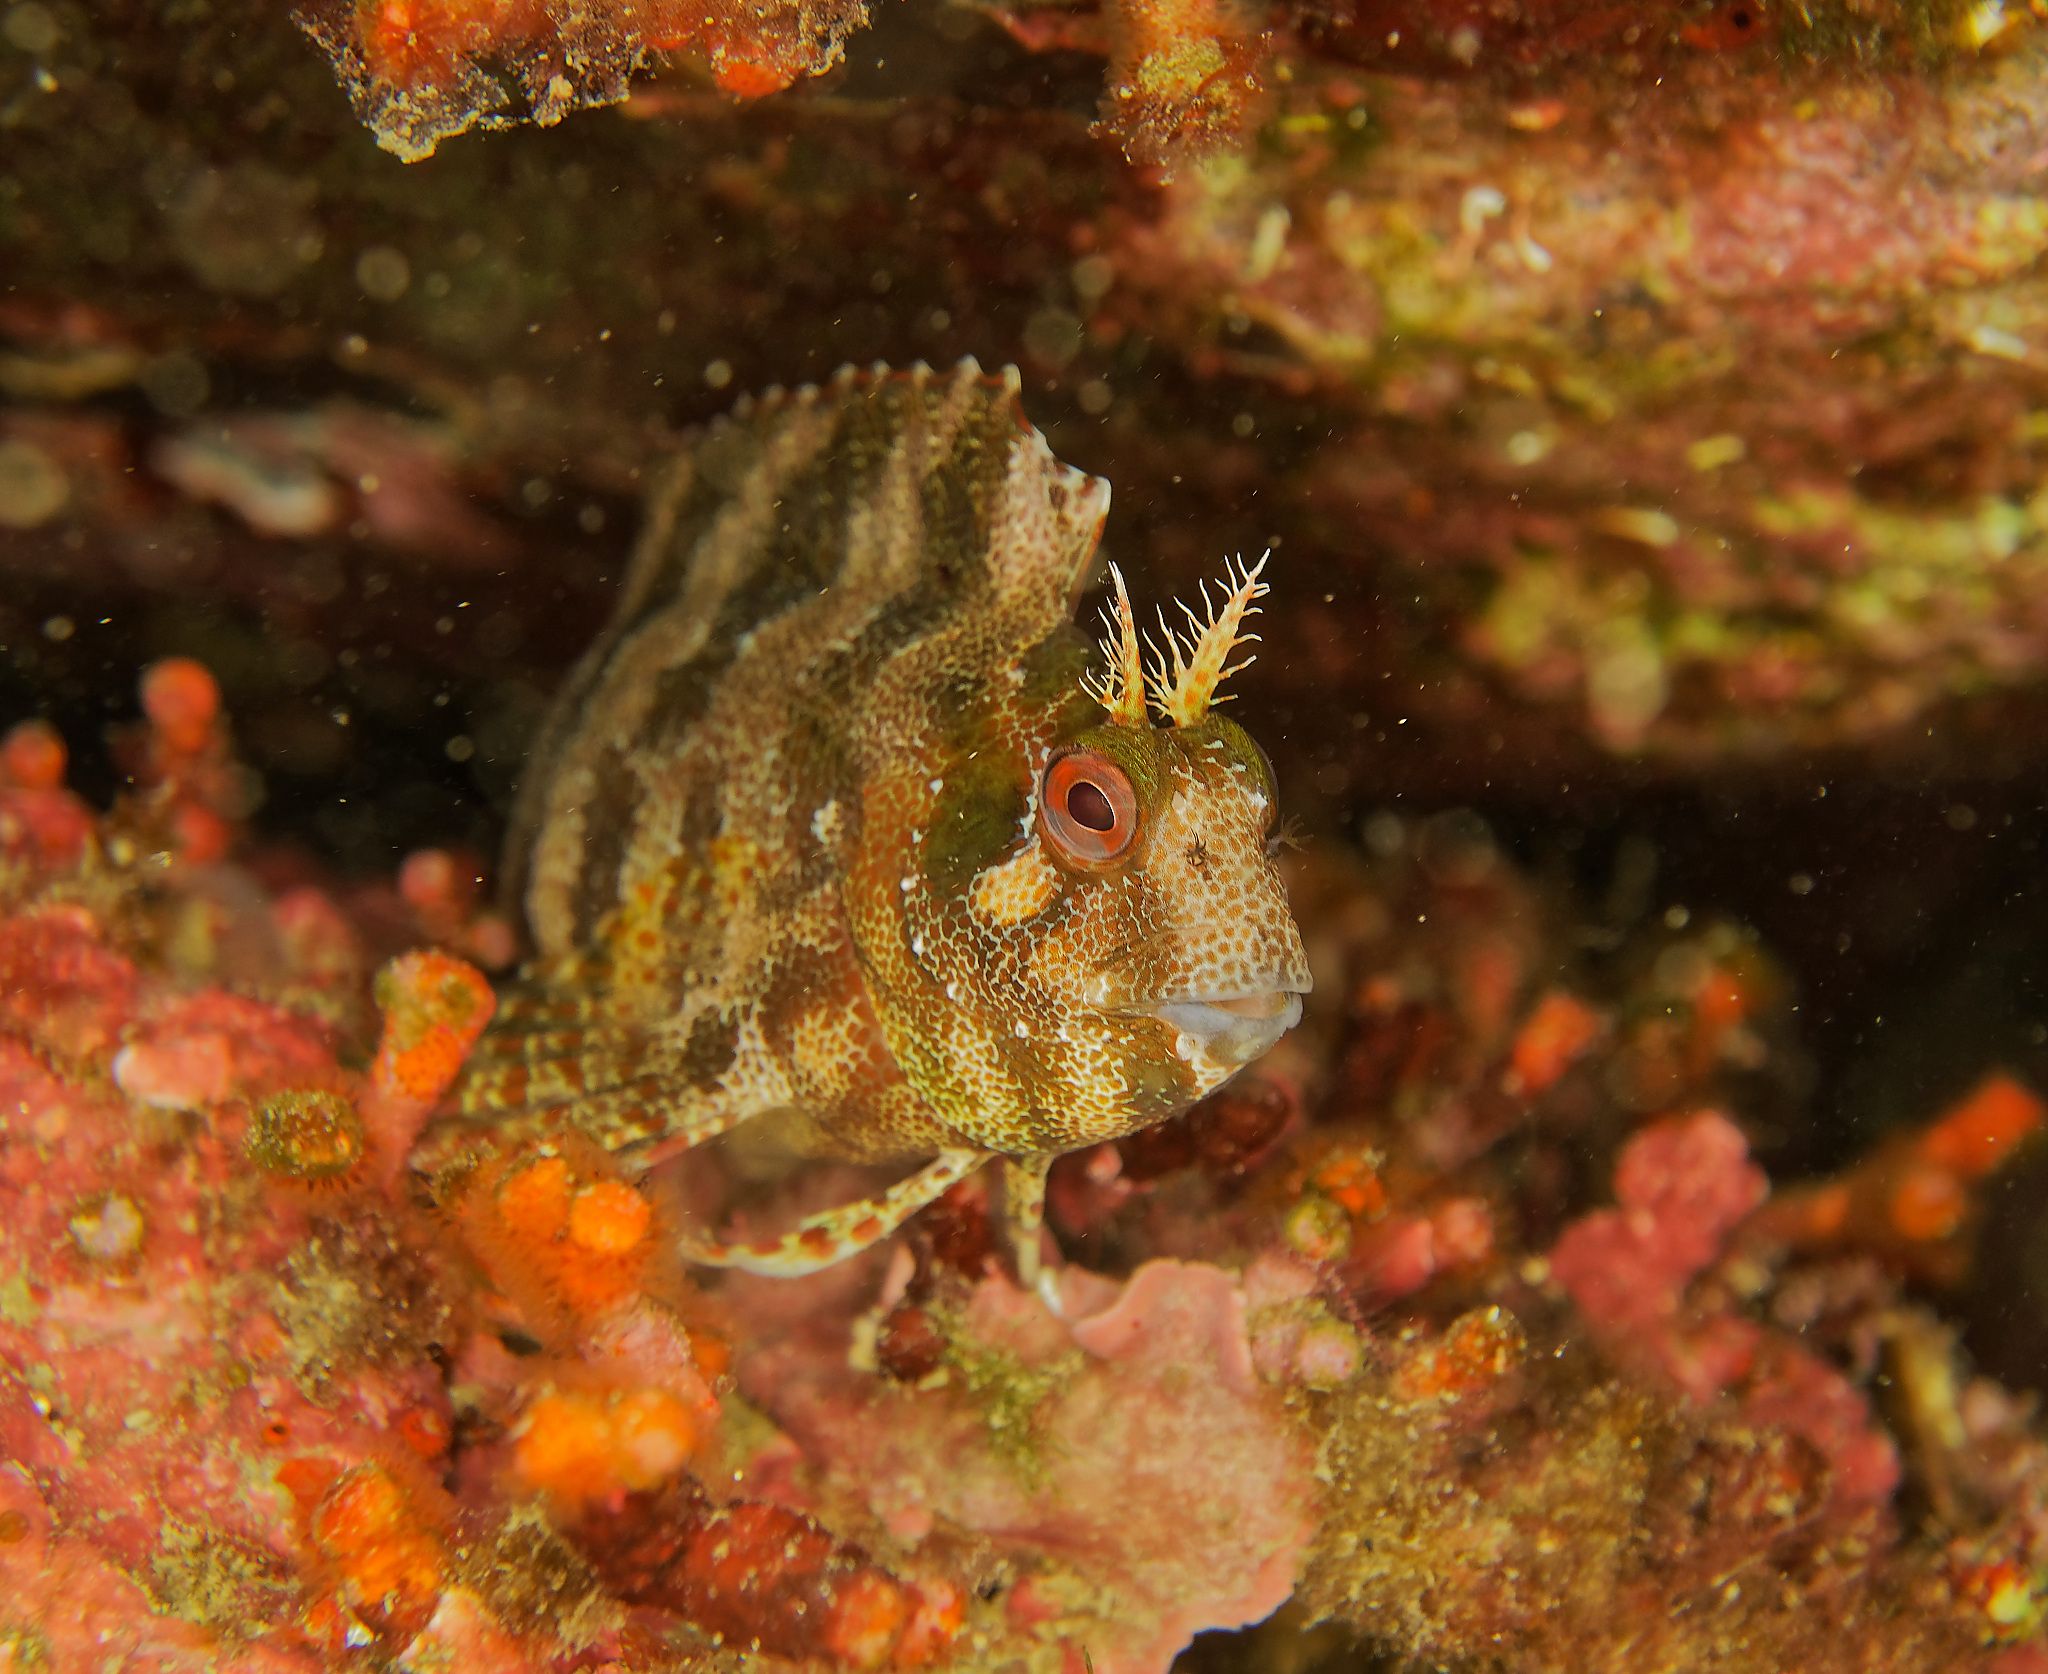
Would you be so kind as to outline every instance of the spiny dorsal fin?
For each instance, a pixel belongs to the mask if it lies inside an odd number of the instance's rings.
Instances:
[[[988,374],[970,357],[944,373],[924,365],[845,367],[824,384],[772,389],[744,399],[688,442],[651,497],[648,531],[635,555],[617,627],[692,590],[708,604],[749,555],[774,559],[820,586],[832,583],[849,547],[859,536],[915,548],[926,585],[989,589],[998,598],[1038,616],[1039,633],[1067,618],[1086,578],[1110,495],[1107,483],[1059,463],[1022,410],[1020,376],[1013,366]]]
[[[1019,648],[1040,641],[1069,619],[1091,564],[1109,496],[1108,484],[1059,463],[1023,413],[1016,369],[987,374],[971,359],[944,373],[925,366],[846,368],[824,384],[762,392],[687,440],[654,482],[644,528],[612,621],[564,686],[528,767],[508,846],[507,881],[520,892],[545,827],[566,852],[582,808],[625,774],[627,757],[670,746],[688,734],[731,666],[762,627],[828,592],[871,624],[884,617],[907,636],[959,614]],[[571,914],[558,902],[547,915],[529,898],[542,944],[560,940]]]

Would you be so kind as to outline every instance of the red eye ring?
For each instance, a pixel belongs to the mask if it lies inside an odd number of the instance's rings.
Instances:
[[[1081,865],[1099,865],[1115,860],[1128,850],[1137,835],[1138,817],[1137,798],[1127,775],[1113,760],[1095,751],[1076,747],[1055,756],[1046,767],[1041,784],[1038,821],[1047,840],[1062,857]]]

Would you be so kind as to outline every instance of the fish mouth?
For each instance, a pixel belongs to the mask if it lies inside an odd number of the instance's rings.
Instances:
[[[1168,1023],[1183,1037],[1183,1056],[1190,1042],[1210,1058],[1241,1068],[1263,1054],[1301,1019],[1303,990],[1277,985],[1231,993],[1174,995],[1135,1009]]]

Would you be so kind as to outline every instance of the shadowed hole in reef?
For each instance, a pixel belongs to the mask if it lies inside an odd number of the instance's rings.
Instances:
[[[1852,1165],[1893,1133],[1926,1126],[1991,1072],[2006,1071],[2048,1095],[2048,995],[2039,956],[2048,939],[2048,891],[2040,865],[2048,818],[2026,781],[1898,783],[1848,771],[1819,771],[1797,792],[1771,787],[1724,793],[1672,790],[1582,794],[1563,807],[1523,805],[1490,809],[1494,831],[1519,863],[1568,882],[1590,930],[1620,934],[1650,930],[1671,909],[1744,922],[1790,981],[1796,1084],[1774,1120],[1745,1109],[1757,1153],[1778,1188]],[[2037,1213],[2048,1165],[2038,1145],[1978,1188],[1983,1214],[1979,1252],[1958,1288],[1930,1298],[1965,1324],[1964,1344],[1981,1368],[2015,1384],[2048,1389],[2048,1235]]]
[[[1198,1635],[1173,1663],[1173,1674],[1392,1674],[1404,1664],[1375,1654],[1346,1629],[1329,1624],[1311,1625],[1297,1608],[1285,1606],[1265,1621],[1235,1631],[1213,1631]]]
[[[305,845],[345,874],[380,875],[412,847],[458,845],[495,857],[503,819],[548,695],[603,622],[623,557],[622,536],[585,529],[578,514],[598,504],[600,531],[633,528],[638,508],[581,493],[538,512],[480,505],[509,542],[504,566],[430,570],[408,555],[343,538],[307,542],[263,540],[227,517],[189,512],[162,588],[136,583],[101,553],[107,571],[80,585],[75,556],[17,551],[20,573],[0,600],[0,722],[38,714],[58,727],[70,748],[72,787],[103,805],[118,787],[111,735],[137,718],[136,679],[151,660],[174,654],[198,656],[219,678],[239,754],[260,778],[259,831]],[[524,542],[552,554],[546,582],[536,587]]]

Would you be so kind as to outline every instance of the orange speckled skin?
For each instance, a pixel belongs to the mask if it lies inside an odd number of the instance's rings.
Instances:
[[[614,621],[570,681],[539,744],[515,825],[511,864],[539,953],[527,989],[510,996],[457,1094],[471,1116],[564,1115],[607,1146],[646,1162],[771,1113],[801,1151],[855,1160],[942,1159],[903,1195],[811,1237],[811,1266],[861,1246],[989,1156],[1020,1160],[1026,1191],[1052,1155],[1160,1122],[1233,1074],[1247,1051],[1156,1013],[1183,997],[1294,1002],[1309,976],[1269,848],[1276,793],[1263,755],[1238,726],[1215,715],[1174,727],[1116,720],[1082,685],[1091,653],[1071,620],[1108,506],[1108,485],[1059,464],[1019,410],[1015,373],[987,376],[970,362],[952,372],[844,373],[829,386],[750,402],[687,449],[660,485]],[[1047,840],[1039,801],[1048,757],[1077,742],[1121,767],[1137,797],[1138,837],[1112,864],[1078,864]]]

